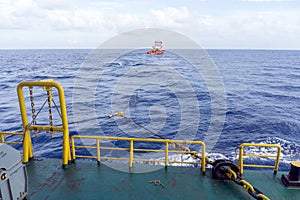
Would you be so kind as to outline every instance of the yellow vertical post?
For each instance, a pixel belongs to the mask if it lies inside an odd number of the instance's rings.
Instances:
[[[169,143],[170,142],[166,141],[165,146],[165,167],[167,167],[169,163],[168,155],[169,151]]]
[[[68,123],[66,107],[65,99],[64,95],[64,91],[61,85],[55,82],[53,82],[53,83],[57,89],[59,94],[60,105],[62,118],[63,130],[64,128],[63,135],[63,162],[62,160],[63,167],[64,167],[69,164],[70,160],[71,162],[70,144],[69,138]]]
[[[71,142],[72,146],[71,144],[72,152],[72,161],[75,162],[76,158],[75,145],[74,139],[75,141],[74,135],[71,139]]]
[[[130,143],[130,151],[129,164],[130,169],[133,165],[133,141],[131,138]]]
[[[100,164],[100,140],[98,139],[96,139],[96,143],[97,155],[97,160],[99,166]]]
[[[23,163],[27,163],[29,160],[29,159],[33,158],[32,146],[31,142],[30,131],[28,130],[28,126],[29,126],[26,112],[25,99],[24,101],[23,85],[21,84],[19,84],[17,88],[17,92],[19,101],[19,105],[22,119],[23,129]]]
[[[242,144],[239,148],[240,148],[239,153],[238,167],[240,171],[241,176],[243,173],[243,161],[244,147]]]
[[[2,133],[1,136],[1,143],[4,143],[5,142],[4,138],[4,135]]]
[[[33,151],[31,139],[30,135],[30,131],[28,131],[29,138],[28,136],[28,138],[29,142],[28,140],[29,146],[29,159],[33,159]]]
[[[202,173],[204,174],[206,170],[206,148],[205,143],[202,143],[202,152],[201,165]]]
[[[30,155],[30,132],[28,130],[24,130],[23,146],[23,163],[27,163],[29,161]]]
[[[275,163],[274,174],[277,174],[279,166],[280,157],[281,151],[281,147],[278,145],[276,145],[278,151]]]

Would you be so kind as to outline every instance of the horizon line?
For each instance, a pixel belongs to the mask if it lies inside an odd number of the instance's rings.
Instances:
[[[64,48],[58,47],[56,48],[0,48],[0,50],[94,50],[98,48],[87,47],[85,48]],[[300,48],[202,48],[200,49],[207,50],[296,50],[294,51],[300,50]],[[116,49],[118,48],[113,48]],[[132,48],[127,48],[130,49]],[[142,47],[141,49],[143,49]]]

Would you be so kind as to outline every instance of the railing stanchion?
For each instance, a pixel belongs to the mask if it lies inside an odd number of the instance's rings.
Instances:
[[[97,160],[99,166],[100,164],[100,143],[99,139],[96,139],[96,143],[97,155]]]
[[[133,140],[130,140],[130,151],[129,164],[130,169],[133,165]]]
[[[165,146],[165,166],[166,168],[169,164],[169,160],[168,156],[169,152],[169,143],[170,142],[166,141]]]
[[[274,168],[274,174],[276,174],[278,170],[280,158],[281,148],[278,144],[262,144],[248,143],[244,143],[238,148],[240,148],[239,153],[239,161],[238,161],[240,173],[241,175],[243,172],[243,167],[266,168]],[[243,157],[245,156],[259,157],[270,158],[275,158],[275,164],[273,165],[263,165],[245,164],[243,162]],[[251,154],[245,153],[244,148],[245,146],[250,147],[260,147],[273,148],[277,148],[277,153],[275,157],[275,155],[265,154]]]

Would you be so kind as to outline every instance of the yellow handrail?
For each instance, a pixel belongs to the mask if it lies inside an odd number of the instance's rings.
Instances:
[[[22,144],[23,137],[23,133],[21,132],[0,132],[1,143],[10,144]],[[21,141],[6,141],[5,136],[19,136],[21,137]]]
[[[115,137],[107,136],[86,136],[74,135],[71,139],[72,153],[72,157],[75,162],[75,158],[93,158],[97,159],[98,163],[100,163],[100,159],[115,160],[129,160],[129,167],[132,167],[134,161],[149,162],[164,162],[165,166],[167,166],[171,163],[194,164],[201,164],[201,171],[204,173],[206,170],[206,160],[205,143],[201,141],[177,140],[162,139],[140,138]],[[173,153],[190,154],[201,154],[200,159],[202,160],[199,162],[193,162],[173,161],[169,160],[169,152]],[[140,151],[147,152],[164,152],[165,154],[164,160],[153,160],[148,159],[134,158],[134,152],[142,152]],[[188,152],[181,150],[169,150],[169,143],[180,144],[193,144],[201,146],[201,152],[193,151]],[[104,157],[101,157],[100,153],[101,149],[123,151],[129,151],[129,158]],[[142,149],[134,148],[134,144],[140,142],[144,142],[161,143],[165,144],[165,150],[149,149]],[[105,147],[101,147],[100,142],[104,140],[111,141],[129,141],[129,148]],[[86,149],[92,148],[96,149],[96,156],[76,155],[76,148],[88,148]],[[95,145],[90,145],[86,146],[82,145],[75,145],[75,139],[79,139],[84,140],[84,139],[93,140],[97,141]]]
[[[241,175],[243,172],[243,167],[247,167],[264,168],[274,168],[274,174],[276,174],[278,170],[279,166],[280,155],[281,151],[281,147],[277,144],[261,144],[247,143],[243,143],[239,148],[239,158],[238,165]],[[243,160],[244,156],[253,157],[276,158],[275,159],[275,165],[260,165],[246,164],[245,165]],[[262,147],[273,148],[277,148],[277,155],[263,154],[248,154],[244,152],[244,147]]]
[[[58,83],[51,80],[44,80],[46,81],[26,82],[22,82],[18,85],[17,90],[18,95],[19,103],[22,119],[24,135],[23,144],[23,163],[27,163],[33,156],[32,145],[31,141],[30,130],[50,130],[59,131],[63,132],[63,150],[62,161],[63,167],[67,165],[71,160],[70,145],[69,139],[68,122],[67,116],[65,99],[63,87]],[[62,127],[50,126],[45,126],[29,125],[26,110],[25,100],[23,91],[23,87],[42,87],[43,89],[56,88],[58,92],[59,97],[61,114],[62,122]]]

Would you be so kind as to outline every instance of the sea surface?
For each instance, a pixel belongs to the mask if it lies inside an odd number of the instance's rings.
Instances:
[[[22,126],[18,103],[16,88],[20,82],[53,79],[58,82],[64,87],[68,114],[70,135],[85,134],[160,138],[179,139],[188,138],[202,140],[210,140],[208,133],[211,126],[215,126],[215,119],[222,129],[216,129],[216,137],[211,137],[213,142],[209,155],[212,159],[225,158],[236,160],[236,149],[240,144],[245,142],[279,144],[283,149],[281,159],[280,169],[287,169],[291,160],[300,160],[300,51],[294,50],[207,50],[211,64],[199,66],[206,71],[210,71],[212,63],[216,70],[210,77],[200,72],[191,63],[177,53],[167,50],[164,55],[147,55],[144,49],[129,51],[120,55],[108,54],[112,57],[97,57],[90,61],[92,49],[64,50],[45,50],[0,50],[0,131],[22,131]],[[35,156],[61,157],[62,134],[58,133],[51,139],[47,133],[40,132],[37,136],[32,137]],[[41,108],[45,98],[41,89],[37,89],[35,96],[35,110]],[[48,110],[46,106],[37,119],[38,124],[48,124]],[[28,90],[24,89],[27,102],[27,109],[29,121],[31,121],[30,99]],[[105,117],[116,112],[124,112],[127,118],[114,117],[110,118]],[[215,88],[211,86],[211,77],[222,83],[222,87]],[[55,124],[60,124],[58,116],[53,105],[53,116]],[[254,162],[259,163],[272,161],[255,158]],[[194,57],[198,56],[196,51],[190,50],[189,54]],[[223,116],[217,110],[224,109]],[[219,98],[219,94],[225,94],[224,98]],[[89,118],[89,121],[78,122]],[[118,146],[122,146],[121,142],[116,144]]]

